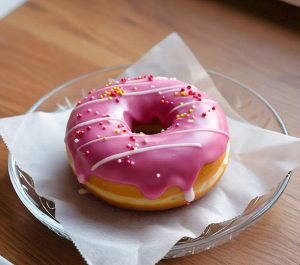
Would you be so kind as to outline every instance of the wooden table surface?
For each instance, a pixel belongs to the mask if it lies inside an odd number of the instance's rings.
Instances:
[[[78,75],[100,68],[134,62],[140,56],[157,42],[173,31],[178,31],[190,46],[205,67],[219,71],[254,87],[273,104],[284,120],[291,135],[300,137],[300,51],[299,10],[273,0],[265,2],[268,6],[252,6],[251,1],[243,2],[247,7],[238,6],[238,1],[198,1],[194,0],[138,1],[104,1],[62,0],[40,1],[34,0],[27,3],[0,22],[0,118],[23,113],[39,98],[61,83]],[[287,189],[275,206],[255,225],[233,240],[224,245],[197,255],[159,262],[162,265],[193,264],[197,265],[236,264],[300,264],[300,169],[294,172]],[[31,215],[16,196],[9,179],[7,169],[7,150],[1,141],[0,148],[0,254],[16,264],[85,264],[72,243],[56,235],[45,227]]]

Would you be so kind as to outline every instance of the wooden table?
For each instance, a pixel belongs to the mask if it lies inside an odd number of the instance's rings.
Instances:
[[[300,137],[300,51],[299,10],[290,7],[285,4],[268,1],[263,6],[253,7],[251,1],[243,2],[246,7],[241,7],[237,2],[184,0],[152,1],[98,1],[62,0],[40,1],[34,0],[27,3],[0,22],[0,117],[24,113],[36,100],[56,86],[75,76],[100,68],[133,62],[148,49],[172,31],[178,31],[190,46],[205,67],[219,71],[254,87],[274,105],[284,120],[291,135]],[[298,168],[294,174],[287,189],[277,204],[255,225],[227,244],[197,255],[160,262],[165,265],[186,264],[229,264],[300,264],[300,172]],[[17,264],[85,264],[72,243],[56,235],[45,227],[30,214],[17,197],[10,182],[7,171],[7,150],[1,142],[0,163],[0,254]]]

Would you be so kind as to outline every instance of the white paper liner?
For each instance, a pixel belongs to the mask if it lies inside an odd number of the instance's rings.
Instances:
[[[195,85],[204,90],[220,102],[229,118],[231,150],[229,165],[224,175],[218,184],[207,196],[189,206],[162,212],[144,213],[125,210],[110,206],[90,194],[79,195],[78,191],[81,187],[72,174],[67,161],[64,142],[64,135],[66,123],[70,112],[66,111],[58,113],[33,113],[0,120],[0,133],[19,166],[33,178],[37,193],[42,196],[54,201],[56,206],[56,218],[62,225],[81,253],[89,264],[118,265],[149,265],[154,264],[162,258],[178,240],[185,236],[194,238],[199,236],[209,224],[222,222],[240,215],[251,200],[258,196],[262,195],[278,185],[289,171],[300,165],[300,140],[296,138],[269,131],[235,120],[239,118],[220,94],[202,67],[189,49],[177,34],[173,33],[153,48],[125,72],[124,76],[135,76],[140,74],[151,73],[155,75],[174,77]]]

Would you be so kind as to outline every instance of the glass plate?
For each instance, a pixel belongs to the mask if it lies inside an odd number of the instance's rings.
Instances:
[[[173,258],[192,254],[206,250],[226,242],[257,221],[277,200],[283,192],[288,183],[291,173],[291,171],[284,179],[277,188],[265,195],[252,200],[245,211],[239,216],[225,222],[212,224],[208,226],[202,234],[197,239],[183,238],[166,254],[165,258]],[[255,125],[282,133],[287,134],[285,126],[278,114],[268,102],[254,90],[222,74],[212,71],[208,71],[211,77],[220,91],[234,109],[247,121]],[[39,100],[30,108],[28,112],[39,111],[53,112],[54,111],[61,111],[73,107],[74,103],[81,97],[86,95],[88,90],[106,83],[109,78],[119,76],[129,65],[125,65],[106,69],[103,69],[80,76],[59,86],[43,97]],[[41,197],[35,192],[34,185],[32,178],[20,169],[17,165],[13,156],[9,153],[8,166],[9,172],[12,184],[18,196],[31,213],[39,220],[49,228],[59,235],[71,240],[64,229],[55,218],[55,206],[53,202]]]

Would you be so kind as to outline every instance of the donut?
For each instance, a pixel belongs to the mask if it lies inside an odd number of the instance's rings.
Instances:
[[[218,181],[222,175],[228,163],[229,148],[229,138],[227,120],[219,104],[208,95],[192,85],[173,78],[169,78],[150,75],[124,79],[106,84],[103,88],[92,89],[85,98],[78,101],[71,113],[67,124],[65,140],[69,162],[79,182],[89,191],[110,204],[129,209],[151,211],[168,209],[189,204],[206,194]]]

